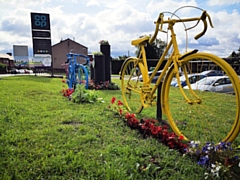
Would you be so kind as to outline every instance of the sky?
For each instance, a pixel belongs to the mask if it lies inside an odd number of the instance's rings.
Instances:
[[[131,41],[145,35],[153,35],[155,28],[154,22],[161,12],[168,12],[165,17],[171,16],[173,12],[179,9],[172,18],[177,18],[196,17],[201,15],[202,11],[195,8],[179,8],[185,6],[193,6],[207,11],[211,18],[214,28],[208,27],[206,34],[198,40],[193,39],[195,35],[202,31],[203,27],[201,23],[193,29],[185,31],[184,24],[180,23],[176,25],[176,32],[181,54],[187,50],[196,49],[202,51],[212,53],[221,57],[228,57],[233,51],[237,52],[240,47],[240,0],[36,0],[0,0],[0,55],[9,52],[13,53],[13,45],[24,45],[28,46],[29,56],[33,56],[32,42],[31,21],[30,12],[41,13],[46,13],[50,15],[51,35],[52,46],[65,39],[69,38],[87,47],[89,54],[100,51],[99,41],[103,40],[107,40],[111,46],[111,57],[126,56],[135,56],[136,47],[131,45]],[[169,42],[169,33],[159,32],[158,36],[162,41]],[[187,23],[185,27],[191,27],[193,23]]]

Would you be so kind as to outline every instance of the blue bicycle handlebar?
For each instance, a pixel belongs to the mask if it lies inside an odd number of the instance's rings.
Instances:
[[[91,59],[87,56],[82,54],[71,53],[68,53],[67,56],[67,64],[71,58],[72,58],[73,56],[76,61],[76,57],[82,57],[86,59],[86,62],[81,65],[85,65],[89,64],[90,60]]]

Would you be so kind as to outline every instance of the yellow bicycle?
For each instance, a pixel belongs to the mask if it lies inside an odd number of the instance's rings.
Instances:
[[[195,36],[196,40],[205,34],[209,23],[213,27],[210,16],[206,11],[202,10],[202,16],[190,18],[171,18],[176,14],[172,13],[172,17],[167,19],[163,16],[167,13],[161,13],[155,23],[156,28],[153,36],[147,36],[131,41],[132,45],[140,47],[140,55],[137,57],[130,57],[125,60],[121,68],[120,74],[122,95],[124,103],[128,110],[138,114],[145,108],[156,105],[157,99],[156,92],[161,82],[162,86],[160,95],[162,112],[166,117],[172,129],[178,136],[183,135],[185,140],[198,140],[202,142],[232,142],[238,135],[240,127],[239,103],[240,99],[240,82],[237,75],[231,66],[224,60],[214,55],[196,50],[187,51],[183,54],[180,53],[174,28],[177,23],[193,22],[197,23],[192,27],[184,29],[187,30],[197,26],[200,21],[203,21],[204,28],[202,32]],[[152,74],[148,75],[148,67],[146,55],[145,46],[154,42],[159,31],[164,32],[170,32],[170,39]],[[212,79],[220,78],[218,76],[210,77],[211,74],[203,74],[208,70],[211,72],[220,72],[224,78],[225,84],[219,81],[213,82],[208,82]],[[161,73],[155,84],[151,83],[155,75],[161,68]],[[225,87],[231,94],[227,93],[216,93],[222,92]],[[178,87],[170,86],[175,80]],[[168,31],[162,29],[166,23]],[[190,77],[196,74],[194,82]],[[181,83],[185,80],[185,86]],[[215,88],[213,93],[211,88]],[[190,83],[195,82],[195,84]]]

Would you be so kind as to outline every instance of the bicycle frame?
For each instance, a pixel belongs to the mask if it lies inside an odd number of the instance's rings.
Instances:
[[[143,85],[143,90],[144,88],[149,92],[150,92],[151,101],[155,100],[154,99],[154,94],[167,73],[169,68],[174,68],[174,73],[175,71],[177,81],[181,92],[183,96],[189,104],[196,103],[194,102],[199,103],[201,102],[197,95],[195,94],[190,85],[188,78],[186,78],[186,83],[189,88],[190,92],[195,96],[196,100],[194,101],[189,99],[184,92],[182,87],[180,84],[179,67],[183,64],[183,60],[180,59],[182,58],[197,52],[197,50],[189,51],[182,55],[180,54],[177,41],[175,32],[174,31],[174,26],[176,22],[181,22],[198,21],[197,25],[201,19],[204,23],[204,28],[203,32],[194,37],[197,39],[202,36],[206,32],[207,26],[206,21],[206,17],[210,18],[209,19],[210,24],[213,28],[211,20],[209,15],[204,11],[201,17],[194,18],[180,19],[175,19],[163,20],[163,16],[162,12],[159,16],[157,23],[155,32],[153,37],[150,40],[150,37],[146,38],[141,38],[144,40],[140,40],[138,45],[140,46],[140,54],[138,58],[142,61],[139,63],[139,67],[140,65],[144,71],[142,74],[143,78],[146,80]],[[146,52],[144,47],[148,40],[151,43],[156,37],[159,30],[163,32],[162,27],[164,23],[168,24],[168,28],[170,32],[171,35],[171,39],[159,60],[154,70],[153,71],[151,76],[148,75],[148,68],[146,56]],[[162,70],[162,72],[156,82],[154,87],[150,90],[150,84],[153,78],[163,63],[168,52],[169,52],[170,48],[173,48],[173,51],[169,58],[167,58],[167,61]],[[186,67],[182,66],[185,77],[187,77],[187,72]],[[133,45],[137,45],[136,39],[135,42],[133,40],[132,43]],[[161,28],[159,29],[158,30],[159,24],[161,20]]]
[[[80,84],[83,82],[77,82],[76,75],[78,69],[78,76],[80,77],[81,75],[79,71],[79,69],[81,69],[83,70],[86,77],[86,84],[85,86],[87,90],[88,86],[88,72],[86,68],[85,69],[85,65],[89,65],[89,61],[90,61],[89,57],[85,56],[86,55],[70,53],[68,54],[67,55],[67,62],[69,62],[68,68],[67,83],[70,89],[73,88],[75,88],[76,84]],[[83,64],[81,64],[77,63],[77,57],[82,57],[86,59],[86,62]]]

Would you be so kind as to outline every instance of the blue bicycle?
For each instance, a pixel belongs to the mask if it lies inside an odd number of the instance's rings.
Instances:
[[[68,66],[66,74],[67,82],[69,89],[75,89],[77,84],[80,84],[85,83],[85,88],[88,89],[88,70],[90,59],[90,58],[84,55],[80,54],[72,53],[68,53],[67,56],[67,61],[64,63],[69,65]],[[79,57],[83,63],[80,63],[82,64],[77,63],[77,58]]]

